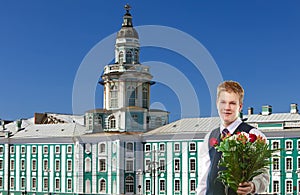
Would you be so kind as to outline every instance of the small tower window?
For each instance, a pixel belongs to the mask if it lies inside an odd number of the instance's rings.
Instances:
[[[111,116],[109,119],[109,128],[112,129],[116,128],[116,120],[114,116]]]
[[[148,89],[146,84],[143,84],[143,88],[142,99],[142,105],[143,103],[142,107],[144,108],[148,108]]]
[[[135,106],[137,93],[137,89],[136,91],[134,86],[128,86],[127,91],[128,102],[128,106]]]
[[[119,64],[123,64],[124,58],[124,56],[123,51],[120,51],[119,54]]]
[[[127,64],[131,64],[132,62],[132,52],[131,51],[127,51],[126,54],[126,62]]]
[[[117,108],[118,106],[118,89],[117,85],[113,84],[110,89],[110,107],[113,108]]]

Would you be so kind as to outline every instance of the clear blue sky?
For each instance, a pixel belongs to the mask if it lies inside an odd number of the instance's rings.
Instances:
[[[26,1],[0,1],[0,62],[1,72],[0,81],[1,85],[0,96],[0,118],[9,120],[32,117],[35,112],[45,112],[72,113],[72,91],[76,73],[83,59],[92,48],[103,39],[119,30],[124,12],[123,6],[127,3],[131,4],[134,26],[157,25],[172,27],[188,34],[200,42],[209,52],[215,61],[222,75],[223,79],[240,81],[245,90],[244,113],[250,105],[254,108],[254,112],[259,114],[262,105],[268,104],[273,106],[273,112],[288,112],[290,103],[300,103],[300,79],[299,75],[300,65],[300,2],[295,0],[287,1],[272,0],[232,1],[178,1],[170,0],[136,1],[62,0],[41,1],[36,0]],[[188,79],[196,93],[199,101],[200,116],[216,115],[211,109],[211,99],[207,84],[200,72],[183,56],[179,55],[175,52],[153,47],[146,47],[141,49],[141,61],[155,61],[166,63],[179,69]],[[181,116],[180,101],[170,87],[158,82],[152,89],[151,100],[171,111],[171,120],[175,120],[181,117],[198,117],[192,114],[185,116]],[[102,88],[99,84],[95,93],[97,107],[102,107]]]

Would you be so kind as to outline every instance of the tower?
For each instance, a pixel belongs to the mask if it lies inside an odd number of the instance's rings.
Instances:
[[[95,132],[99,131],[130,132],[141,132],[161,126],[168,123],[168,112],[160,110],[150,110],[150,86],[155,83],[151,80],[153,77],[150,72],[150,67],[145,65],[141,64],[139,59],[140,53],[139,35],[133,26],[132,17],[130,10],[131,8],[128,4],[124,6],[126,11],[123,17],[122,27],[117,34],[115,46],[115,62],[105,66],[101,78],[103,79],[99,82],[103,87],[103,109],[95,109],[86,112],[86,124],[88,131]]]

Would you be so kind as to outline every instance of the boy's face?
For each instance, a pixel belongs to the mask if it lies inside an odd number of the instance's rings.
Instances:
[[[224,126],[226,127],[228,126],[237,119],[242,108],[242,103],[240,103],[239,99],[239,95],[233,92],[230,93],[226,91],[221,91],[217,100],[217,105],[218,113],[221,119]]]

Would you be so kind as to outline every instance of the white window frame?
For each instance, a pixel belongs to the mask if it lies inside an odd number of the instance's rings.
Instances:
[[[55,147],[55,154],[60,154],[60,147],[61,146],[57,145]]]
[[[179,158],[176,158],[174,159],[174,172],[180,172],[180,163],[181,163]],[[177,164],[179,164],[177,165]],[[178,162],[178,163],[177,162]]]
[[[98,163],[99,162],[98,166],[99,172],[106,172],[107,168],[106,165],[107,167],[107,160],[104,158],[99,158],[99,159]],[[104,165],[103,167],[103,163],[104,161]]]
[[[159,146],[159,152],[165,152],[165,143],[160,143]]]
[[[180,192],[181,188],[180,180],[179,179],[175,179],[174,182],[174,191],[176,192]]]
[[[133,172],[134,170],[134,160],[132,159],[126,159],[125,163],[126,163],[125,167],[126,165],[126,170],[124,171],[129,172]],[[129,167],[130,166],[132,167]]]
[[[293,180],[289,179],[288,178],[285,182],[285,190],[286,194],[290,194],[293,193]],[[291,190],[288,189],[290,188]],[[289,185],[290,182],[290,186]]]
[[[196,180],[194,179],[190,179],[189,191],[191,192],[195,192],[197,188]],[[194,185],[192,186],[193,183],[191,182],[194,182]],[[195,189],[192,189],[193,188]]]
[[[160,192],[164,192],[166,188],[166,186],[165,179],[160,179],[159,182],[159,190]]]
[[[273,171],[280,171],[280,158],[278,157],[273,157],[273,158],[272,162],[273,160],[272,167]],[[275,158],[277,162],[278,160],[278,165],[276,162],[275,164]],[[273,168],[276,166],[276,169]]]
[[[180,152],[180,143],[174,143],[174,152]],[[178,145],[178,149],[177,147]]]
[[[33,145],[35,146],[32,146],[32,154],[37,154],[37,146]]]
[[[67,190],[72,190],[72,178],[67,178]]]
[[[286,140],[285,143],[285,147],[287,151],[292,151],[293,149],[293,140]],[[289,145],[290,142],[290,147],[288,147]]]
[[[189,168],[190,172],[196,172],[196,166],[197,166],[196,162],[196,158],[190,158],[189,161]],[[194,162],[194,166],[193,164],[194,168],[192,170],[192,159]]]
[[[67,170],[68,172],[72,172],[73,168],[73,165],[71,164],[73,164],[71,159],[68,159],[67,162]]]
[[[72,145],[68,145],[67,148],[67,154],[72,154]]]
[[[104,178],[100,178],[102,179],[99,179],[99,193],[106,193],[107,183],[105,179]],[[102,182],[104,182],[104,186],[105,184],[104,189],[102,189],[103,185],[102,187]]]
[[[48,146],[43,146],[43,152],[44,154],[48,154],[49,153],[49,149]]]
[[[273,194],[274,193],[280,193],[280,181],[278,180],[273,180],[272,185]],[[276,184],[278,184],[277,188],[278,186],[278,192],[275,185],[275,182],[279,182]]]
[[[195,142],[191,142],[190,144],[189,142],[189,150],[192,152],[196,152],[197,149],[196,144]],[[192,145],[194,145],[194,148],[192,148]]]
[[[285,170],[289,172],[291,172],[293,169],[293,158],[290,156],[289,156],[285,158]],[[291,163],[290,166],[290,168],[288,168],[288,164],[289,165],[288,163]],[[290,159],[290,162],[287,161]]]
[[[273,140],[272,143],[272,149],[279,149],[280,147],[280,141],[278,140]],[[274,147],[274,144],[277,144],[277,147]]]

